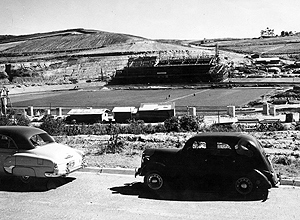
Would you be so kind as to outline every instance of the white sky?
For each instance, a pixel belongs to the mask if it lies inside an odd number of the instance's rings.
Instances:
[[[196,39],[211,38],[234,37],[238,38],[247,37],[259,37],[260,31],[268,27],[275,30],[275,34],[280,34],[281,31],[295,31],[300,32],[300,0],[264,0],[0,0],[0,35],[8,34],[17,35],[55,31],[74,28],[80,28],[100,30],[110,32],[130,34],[151,39]]]

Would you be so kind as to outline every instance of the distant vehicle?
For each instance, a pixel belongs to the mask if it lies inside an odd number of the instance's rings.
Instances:
[[[239,195],[247,196],[256,193],[268,193],[268,189],[278,184],[278,179],[272,165],[258,140],[251,136],[246,134],[231,132],[215,132],[211,133],[201,133],[189,139],[183,148],[167,149],[147,149],[142,153],[141,167],[137,170],[135,175],[144,176],[144,184],[151,190],[155,191],[163,189],[167,185],[173,183],[180,187],[187,185],[196,185],[198,189],[221,189],[226,191],[231,189]]]
[[[27,183],[32,179],[37,178],[42,178],[63,177],[83,167],[84,163],[84,156],[83,152],[62,144],[57,143],[48,133],[38,128],[22,126],[0,126],[0,178],[6,177],[17,176],[24,182]]]

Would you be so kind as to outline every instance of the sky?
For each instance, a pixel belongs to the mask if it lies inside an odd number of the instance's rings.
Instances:
[[[275,34],[280,35],[280,31],[292,31],[300,32],[300,15],[299,11],[300,7],[300,0],[264,0],[0,0],[0,35],[19,35],[48,32],[76,28],[81,28],[98,30],[110,32],[128,34],[153,39],[170,39],[193,40],[207,38],[223,38],[228,37],[237,38],[260,37],[260,31],[269,28],[274,29]]]

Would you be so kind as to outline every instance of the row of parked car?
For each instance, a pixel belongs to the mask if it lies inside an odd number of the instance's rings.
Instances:
[[[136,171],[135,176],[139,175],[144,177],[144,184],[149,190],[158,192],[170,188],[177,190],[183,189],[186,187],[196,187],[196,189],[217,189],[222,192],[233,191],[241,195],[246,196],[258,193],[266,197],[269,189],[276,186],[279,181],[272,165],[259,141],[247,134],[228,132],[215,132],[211,133],[201,133],[187,140],[183,148],[147,149],[143,152],[141,160],[141,165]],[[46,132],[38,128],[21,126],[0,126],[0,178],[16,176],[26,183],[31,179],[38,178],[42,178],[49,179],[59,177],[64,177],[73,172],[84,167],[85,163],[83,152],[62,144],[58,143]]]

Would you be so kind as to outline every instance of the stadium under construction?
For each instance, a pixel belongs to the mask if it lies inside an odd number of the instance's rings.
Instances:
[[[116,73],[109,84],[113,85],[124,84],[143,84],[156,83],[160,84],[169,83],[197,83],[220,82],[227,78],[227,69],[225,65],[220,63],[217,48],[214,55],[190,56],[175,56],[171,57],[155,56],[146,56],[130,57],[126,66],[122,69],[116,71]]]

